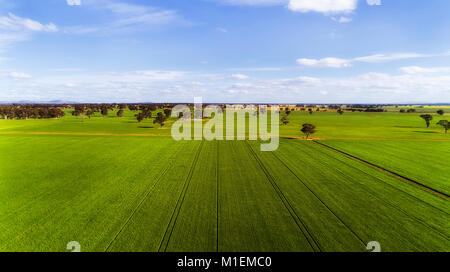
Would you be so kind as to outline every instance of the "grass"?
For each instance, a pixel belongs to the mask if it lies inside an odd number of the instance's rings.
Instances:
[[[380,166],[384,168],[416,181],[424,185],[446,194],[450,196],[450,175],[448,161],[450,154],[450,142],[409,142],[387,141],[362,141],[332,140],[325,140],[324,143],[350,154]]]
[[[134,121],[133,112],[127,110],[120,120],[112,111],[109,117],[95,116],[84,121],[70,115],[58,120],[0,120],[0,247],[0,251],[66,251],[66,244],[71,241],[79,241],[84,251],[364,251],[368,241],[380,241],[383,251],[449,251],[450,209],[448,200],[430,193],[393,176],[310,141],[281,139],[277,152],[259,152],[259,141],[174,141],[170,136],[170,123],[162,129],[147,120],[142,125]],[[341,116],[333,112],[307,113],[293,112],[288,126],[281,126],[281,136],[301,136],[298,131],[302,123],[314,123],[318,128],[317,137],[346,139],[325,139],[321,142],[441,191],[448,192],[450,139],[435,124],[428,130],[419,114],[379,113],[346,113]],[[52,133],[70,133],[86,135],[52,135]],[[135,137],[137,133],[156,137]],[[373,140],[392,138],[399,140]],[[43,135],[28,135],[38,132]]]

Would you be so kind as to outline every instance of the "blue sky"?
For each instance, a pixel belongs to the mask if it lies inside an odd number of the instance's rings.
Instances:
[[[450,1],[443,0],[188,0],[0,0],[0,101],[42,101],[61,100],[83,102],[191,102],[194,96],[201,96],[205,102],[239,103],[450,103]]]

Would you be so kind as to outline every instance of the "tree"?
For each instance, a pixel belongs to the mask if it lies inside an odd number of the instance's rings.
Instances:
[[[290,109],[286,109],[286,111],[285,112],[287,116],[291,114],[291,110]]]
[[[157,123],[159,123],[162,128],[165,124],[166,117],[165,116],[162,112],[159,112],[157,115],[157,116],[154,121],[155,125]]]
[[[442,115],[440,116],[444,115],[444,110],[441,109],[437,111],[437,114]]]
[[[150,105],[140,106],[142,112],[144,116],[144,118],[148,118],[148,119],[152,117],[152,114],[153,106]]]
[[[302,127],[301,131],[306,135],[306,138],[307,140],[310,135],[315,133],[316,131],[315,132],[316,127],[314,125],[310,124],[303,124]]]
[[[283,125],[287,125],[289,122],[288,117],[286,116],[284,116],[281,120],[283,124]]]
[[[338,109],[337,112],[337,113],[341,115],[345,112],[341,109]]]
[[[420,116],[421,118],[425,120],[427,127],[428,128],[429,128],[431,120],[433,119],[433,116],[429,114],[424,114]]]
[[[170,117],[172,110],[170,109],[164,109],[164,113],[166,116],[166,118],[170,118]]]
[[[108,108],[104,106],[104,107],[101,108],[101,114],[106,117],[108,114]]]
[[[77,116],[81,116],[82,118],[82,122],[84,122],[85,112],[86,108],[85,105],[75,105],[74,110],[72,113],[72,115]]]
[[[123,111],[124,113],[123,109],[119,109],[119,111],[117,113],[117,117],[119,117],[119,118],[123,117]]]
[[[310,108],[308,109],[309,113],[309,114],[313,114],[313,110]]]
[[[447,120],[440,120],[437,124],[441,126],[445,129],[445,133],[447,134],[447,133],[450,128],[450,122]]]
[[[144,118],[144,114],[141,112],[139,112],[139,113],[135,115],[139,124],[140,123],[142,122]]]
[[[87,115],[90,120],[91,118],[91,117],[94,113],[95,112],[91,109],[89,109],[86,111],[86,115]]]

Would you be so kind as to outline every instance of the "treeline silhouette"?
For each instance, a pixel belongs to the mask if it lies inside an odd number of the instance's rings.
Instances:
[[[3,119],[42,119],[59,118],[64,117],[65,113],[60,107],[52,105],[40,105],[34,104],[36,105],[10,105],[0,106],[0,114]]]

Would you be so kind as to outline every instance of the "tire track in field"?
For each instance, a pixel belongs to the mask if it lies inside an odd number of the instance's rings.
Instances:
[[[370,175],[372,177],[375,179],[376,179],[390,187],[407,195],[424,204],[428,206],[446,214],[446,215],[450,215],[447,211],[441,209],[421,199],[414,195],[399,188],[394,186],[391,184],[377,177]],[[364,171],[358,168],[353,165],[347,163],[341,160],[338,161],[340,161],[348,166],[349,166],[367,175]],[[335,159],[326,153],[322,152],[324,154],[325,154],[331,158]],[[364,163],[363,163],[364,165],[366,164]],[[344,156],[347,157],[349,156]]]
[[[220,219],[219,214],[220,211],[219,206],[219,173],[219,141],[216,140],[217,144],[217,148],[216,169],[216,194],[216,219],[216,252],[219,252],[219,217]]]
[[[204,141],[202,141],[198,149],[193,162],[191,165],[188,175],[186,178],[183,188],[178,199],[177,203],[173,212],[169,223],[167,227],[163,238],[160,245],[158,252],[166,252],[168,246],[179,215],[186,195],[188,189],[201,152],[202,148],[204,144]]]
[[[371,167],[386,173],[399,179],[409,184],[411,184],[423,190],[436,195],[447,200],[450,200],[450,196],[444,193],[422,184],[416,181],[401,175],[397,173],[393,172],[375,164],[371,163],[367,161],[350,154],[320,142],[313,140],[313,142],[329,149],[344,155],[347,157],[365,164],[371,166]]]
[[[182,150],[181,146],[170,158],[170,163],[168,163],[166,167],[161,173],[158,177],[156,182],[151,187],[147,192],[129,217],[119,231],[114,237],[112,241],[109,244],[105,251],[106,252],[108,251],[119,236],[131,221],[131,220],[137,212],[142,206],[156,186],[158,185],[160,181],[171,167],[177,154]]]
[[[305,224],[301,221],[300,217],[296,214],[295,210],[292,206],[289,201],[278,186],[273,178],[256,153],[248,142],[249,141],[245,141],[251,153],[263,171],[267,178],[267,179],[279,197],[283,204],[290,214],[296,224],[307,240],[307,241],[313,250],[321,252],[322,250],[318,242],[309,231]]]
[[[366,185],[362,186],[359,186],[360,188],[368,193],[373,197],[390,206],[402,213],[408,217],[423,225],[427,228],[431,229],[431,230],[436,232],[447,240],[449,240],[449,237],[445,234],[443,233],[439,230],[413,215],[409,214],[408,212],[389,202],[384,199],[381,198],[374,194],[371,190],[367,189],[366,190]],[[339,160],[342,163],[367,175],[365,172],[349,164]],[[321,150],[318,151],[320,152],[333,160],[337,160],[336,159]],[[449,214],[444,211],[443,211],[436,207],[428,203],[421,200],[423,202],[438,210],[447,214]],[[385,184],[388,184],[387,183],[376,177],[369,175],[370,176],[376,179],[381,181]],[[399,190],[410,196],[412,196],[412,195],[401,190]],[[339,170],[336,171],[338,171],[345,176],[345,175],[346,174]],[[389,184],[391,186],[395,188],[397,187],[395,187]],[[352,183],[357,184],[359,183],[356,183],[352,182]],[[416,198],[419,200],[421,199]]]
[[[317,199],[321,202],[324,207],[336,217],[343,225],[344,226],[362,243],[363,247],[366,247],[366,243],[364,242],[362,238],[360,238],[358,234],[343,221],[330,207],[323,202],[313,190],[309,188],[303,180],[298,177],[298,175],[280,158],[279,157],[274,151],[273,153],[274,157],[279,161],[296,177],[298,181],[304,185],[315,197]]]

